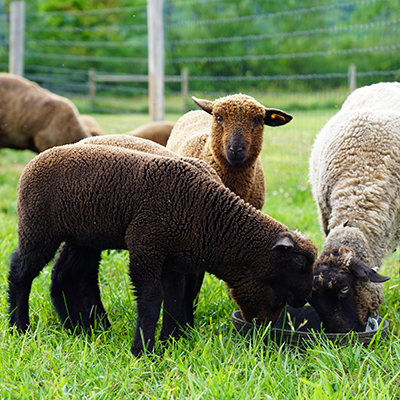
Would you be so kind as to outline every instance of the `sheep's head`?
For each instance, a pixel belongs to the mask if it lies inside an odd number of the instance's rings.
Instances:
[[[327,333],[332,332],[343,333],[351,331],[364,331],[369,317],[375,317],[378,312],[383,299],[382,287],[381,282],[386,281],[390,278],[381,275],[361,262],[355,255],[353,249],[342,247],[336,250],[323,251],[317,261],[314,268],[313,290],[310,302],[317,312]]]
[[[264,125],[275,126],[284,125],[292,120],[292,116],[280,110],[266,108],[250,96],[239,94],[235,94],[218,99],[214,101],[199,99],[192,97],[193,101],[205,111],[213,116],[213,122],[211,134],[212,149],[215,157],[221,165],[227,164],[233,166],[238,166],[242,165],[247,166],[253,164],[262,150]]]
[[[256,255],[255,262],[256,267],[245,271],[241,279],[232,279],[227,281],[231,297],[238,305],[245,320],[250,322],[255,318],[260,322],[276,322],[286,303],[294,307],[301,307],[310,299],[312,290],[312,274],[313,264],[317,254],[317,250],[313,243],[308,239],[295,232],[286,231],[280,234],[269,250],[262,255]]]

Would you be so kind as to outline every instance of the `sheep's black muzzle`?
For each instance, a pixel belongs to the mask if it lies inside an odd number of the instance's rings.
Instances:
[[[226,148],[226,157],[228,162],[232,165],[239,165],[243,163],[246,159],[247,155],[247,146],[243,135],[239,134],[236,134],[231,136]]]

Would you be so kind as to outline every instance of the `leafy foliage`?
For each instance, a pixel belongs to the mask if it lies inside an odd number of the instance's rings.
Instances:
[[[359,74],[399,69],[398,39],[400,27],[399,16],[400,6],[398,0],[374,0],[346,2],[335,0],[320,2],[313,0],[305,0],[300,3],[293,0],[283,0],[279,2],[268,0],[192,1],[171,0],[164,3],[165,49],[165,75],[179,75],[183,67],[189,67],[192,91],[232,92],[245,91],[273,91],[276,85],[283,91],[312,91],[338,87],[344,83],[343,79],[319,79],[317,75],[346,74],[350,63],[356,63]],[[111,0],[98,1],[94,0],[32,0],[26,3],[27,35],[26,67],[44,65],[51,67],[77,69],[85,71],[91,68],[108,73],[147,74],[147,10],[145,1]],[[281,79],[277,85],[271,76],[316,76],[302,81]],[[370,75],[366,74],[362,79],[362,84],[372,84]],[[179,84],[171,84],[169,91],[179,90]],[[144,91],[146,84],[137,83],[135,87]],[[7,11],[10,0],[4,0]],[[398,78],[392,75],[389,80]]]

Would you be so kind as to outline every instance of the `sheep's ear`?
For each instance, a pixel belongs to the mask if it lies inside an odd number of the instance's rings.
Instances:
[[[285,113],[285,112],[278,109],[273,109],[265,108],[265,112],[266,112],[264,119],[264,124],[270,126],[279,126],[284,125],[290,122],[293,118],[290,114]]]
[[[199,99],[193,96],[192,95],[192,100],[201,108],[205,111],[210,114],[212,114],[213,106],[213,102],[208,100],[203,99]]]
[[[353,266],[352,270],[353,274],[357,277],[364,280],[374,282],[384,282],[390,279],[390,277],[384,276],[378,273],[372,269],[370,268],[360,261],[359,261]]]
[[[272,250],[276,249],[279,250],[285,250],[292,249],[294,246],[294,242],[292,237],[290,236],[285,236],[278,237],[276,241],[272,247]]]

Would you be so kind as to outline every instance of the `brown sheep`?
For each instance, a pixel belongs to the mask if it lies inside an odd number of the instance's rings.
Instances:
[[[156,122],[151,122],[138,127],[134,130],[126,133],[127,135],[131,135],[142,138],[150,140],[162,145],[165,146],[170,136],[170,134],[174,126],[174,122],[164,121],[154,121]]]
[[[90,330],[99,320],[109,326],[107,315],[100,298],[98,283],[98,271],[101,251],[105,249],[128,249],[130,256],[130,277],[134,287],[138,314],[132,351],[135,356],[154,348],[156,324],[164,301],[164,315],[169,313],[170,319],[164,319],[160,339],[165,341],[169,336],[180,337],[187,323],[182,274],[208,271],[226,282],[246,321],[258,318],[260,322],[276,321],[286,302],[300,308],[311,296],[312,280],[312,266],[318,251],[311,241],[246,203],[223,185],[219,184],[209,172],[180,157],[165,157],[108,145],[85,145],[75,144],[52,148],[38,155],[25,168],[18,184],[18,248],[12,253],[8,281],[10,324],[25,332],[29,324],[29,296],[33,280],[53,257],[60,245],[64,242],[52,269],[51,299],[65,327],[70,330],[79,325]]]
[[[205,111],[192,111],[187,113],[179,119],[172,130],[171,135],[167,143],[167,148],[183,156],[201,159],[207,162],[218,174],[225,185],[235,193],[258,209],[262,209],[265,199],[265,186],[264,173],[259,155],[262,149],[264,133],[264,125],[273,126],[280,126],[286,124],[292,120],[292,116],[280,110],[266,108],[250,96],[239,94],[235,94],[212,101],[191,98]]]
[[[0,148],[28,149],[38,153],[55,146],[76,142],[91,135],[86,126],[82,123],[75,105],[69,99],[57,95],[24,78],[9,73],[0,73]]]
[[[109,145],[143,152],[167,157],[182,158],[180,156],[164,147],[164,146],[153,141],[138,137],[124,134],[118,135],[105,135],[98,137],[92,137],[81,140],[78,144],[103,145]],[[199,168],[203,169],[212,175],[217,182],[222,183],[221,179],[211,167],[207,163],[194,159],[185,156],[185,161],[191,162]]]
[[[167,148],[183,156],[196,158],[206,161],[217,173],[228,188],[255,207],[261,210],[265,201],[265,182],[263,168],[259,155],[262,149],[264,134],[264,125],[273,126],[280,126],[286,124],[292,120],[292,116],[280,110],[267,108],[251,97],[243,94],[234,94],[212,101],[199,99],[192,97],[193,101],[205,111],[192,111],[181,117],[174,126],[167,144]],[[203,279],[203,275],[193,276],[187,275],[188,303],[194,302],[200,290]]]
[[[167,157],[182,158],[175,153],[167,149],[162,145],[146,139],[128,135],[106,135],[99,137],[93,137],[85,139],[79,142],[79,145],[83,144],[98,145],[110,145],[148,153]],[[187,326],[188,325],[193,327],[194,322],[193,315],[193,303],[196,298],[203,279],[203,274],[198,274],[192,275],[188,274],[181,278],[188,293],[186,301]],[[218,183],[222,183],[221,179],[215,171],[206,163],[200,160],[196,160],[185,156],[185,161],[194,163],[197,168],[204,168],[207,172],[211,174]],[[163,317],[165,324],[172,323],[167,320],[171,318],[169,314],[165,313]],[[165,281],[168,281],[168,272],[164,272]]]
[[[102,129],[94,117],[91,116],[86,114],[80,114],[80,117],[84,124],[89,130],[91,135],[94,136],[99,136],[104,135]]]

